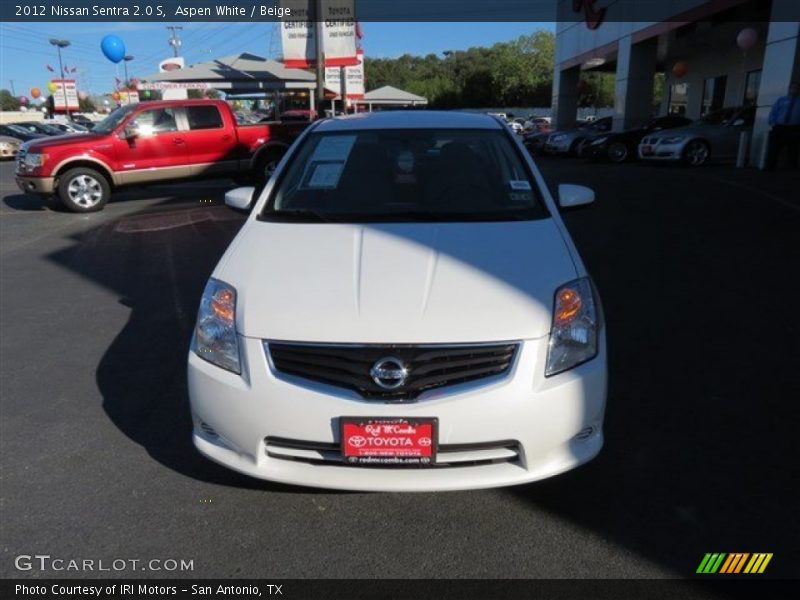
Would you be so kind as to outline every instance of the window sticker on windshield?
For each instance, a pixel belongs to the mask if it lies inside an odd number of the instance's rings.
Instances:
[[[529,182],[525,180],[510,180],[509,183],[512,190],[523,191],[531,191],[531,186]]]
[[[312,161],[347,161],[349,155],[356,140],[356,136],[330,135],[322,138],[316,147],[313,154],[310,159]]]
[[[513,192],[513,191],[509,193],[509,198],[511,202],[516,203],[524,203],[528,204],[532,202],[533,197],[530,192]]]
[[[336,189],[345,164],[343,161],[318,162],[312,162],[306,174],[302,188],[307,189]]]

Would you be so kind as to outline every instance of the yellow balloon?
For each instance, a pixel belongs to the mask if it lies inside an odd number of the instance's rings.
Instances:
[[[58,88],[58,87],[53,81],[49,81],[47,85],[47,89],[52,93],[56,91]]]

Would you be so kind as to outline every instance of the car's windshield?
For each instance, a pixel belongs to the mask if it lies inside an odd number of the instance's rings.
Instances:
[[[264,220],[361,222],[404,221],[422,222],[447,221],[527,220],[545,217],[547,213],[536,191],[536,185],[505,131],[498,130],[414,129],[385,129],[311,134],[290,162],[260,217]]]
[[[10,124],[6,126],[12,131],[21,134],[30,134],[31,132],[26,128],[22,126],[14,124]]]
[[[136,108],[137,104],[131,104],[119,108],[110,113],[106,118],[95,126],[91,131],[94,133],[106,134],[110,133],[120,125],[124,121],[128,114]]]

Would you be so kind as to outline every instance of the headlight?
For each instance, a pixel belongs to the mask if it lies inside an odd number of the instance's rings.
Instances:
[[[557,134],[559,135],[554,135],[550,137],[550,141],[554,142],[558,142],[562,141],[566,139],[566,135],[564,134]]]
[[[598,351],[598,326],[596,310],[591,284],[588,278],[581,278],[563,285],[556,291],[552,326],[545,369],[545,376],[550,376],[570,369],[595,357]]]
[[[604,143],[608,140],[608,136],[603,136],[593,140],[590,145],[599,145]]]
[[[205,288],[200,306],[196,325],[192,341],[191,349],[200,357],[224,369],[237,373],[241,373],[238,342],[235,325],[236,291],[233,287],[221,281],[211,278]]]
[[[31,169],[40,167],[44,165],[47,160],[48,156],[47,154],[42,154],[33,153],[29,154],[26,154],[24,158],[23,164],[26,168]]]
[[[674,144],[679,143],[686,139],[686,137],[684,136],[672,136],[674,137],[670,137],[662,138],[661,141],[662,144]]]
[[[15,145],[11,143],[3,141],[0,141],[0,149],[5,150],[10,150],[14,149]]]

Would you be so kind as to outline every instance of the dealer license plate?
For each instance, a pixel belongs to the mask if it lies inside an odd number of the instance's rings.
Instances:
[[[391,466],[430,466],[435,464],[437,441],[438,419],[432,418],[341,417],[340,421],[342,453],[347,463],[352,465]]]
[[[648,145],[643,145],[642,148],[642,154],[645,155],[651,155],[653,154],[653,150],[652,146]]]

